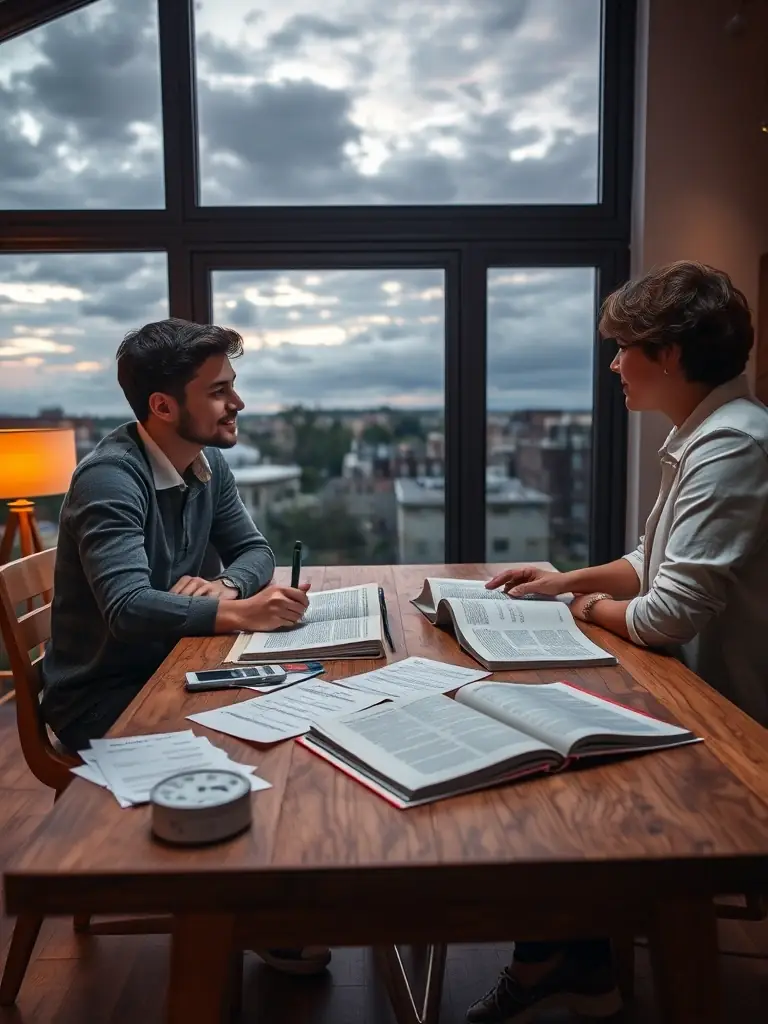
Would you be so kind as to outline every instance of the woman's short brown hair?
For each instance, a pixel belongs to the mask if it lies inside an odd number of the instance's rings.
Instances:
[[[603,337],[614,338],[628,345],[640,345],[649,357],[657,359],[662,348],[675,344],[680,347],[680,364],[687,380],[717,386],[744,372],[754,339],[754,330],[748,304],[742,292],[734,287],[728,274],[705,264],[692,261],[679,261],[655,269],[636,280],[627,282],[606,299],[601,310],[599,330]]]

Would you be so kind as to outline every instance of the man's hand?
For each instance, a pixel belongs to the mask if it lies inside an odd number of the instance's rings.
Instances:
[[[550,596],[555,596],[568,591],[568,587],[563,584],[563,574],[556,571],[546,570],[531,566],[506,570],[489,581],[486,585],[486,589],[497,589],[502,587],[510,597],[520,597],[526,594],[540,594]]]
[[[238,589],[227,586],[222,580],[209,581],[199,577],[193,577],[184,575],[171,588],[170,593],[186,596],[208,596],[217,597],[221,600],[235,600],[239,598]]]
[[[239,628],[244,631],[268,631],[293,626],[302,618],[309,604],[307,593],[311,585],[305,582],[297,588],[286,586],[270,585],[254,596],[239,602],[237,609],[240,622]]]

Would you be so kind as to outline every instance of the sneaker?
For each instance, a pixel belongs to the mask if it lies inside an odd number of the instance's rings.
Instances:
[[[331,952],[329,948],[317,946],[295,948],[278,948],[253,951],[269,966],[284,973],[299,975],[310,975],[322,972],[331,961]]]
[[[528,1024],[536,1019],[541,1011],[556,1009],[563,1009],[586,1017],[605,1018],[613,1016],[621,1009],[621,998],[611,970],[606,969],[588,972],[575,970],[573,961],[566,957],[535,985],[523,987],[507,968],[503,970],[495,986],[468,1009],[466,1016],[467,1024]]]

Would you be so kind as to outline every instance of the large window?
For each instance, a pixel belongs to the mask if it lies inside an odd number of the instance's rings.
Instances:
[[[109,430],[133,417],[115,377],[115,352],[125,332],[143,323],[168,317],[167,262],[165,253],[114,253],[84,254],[38,253],[16,254],[0,253],[0,422],[21,427],[42,420],[53,425],[64,421],[75,425],[78,456],[83,457]],[[37,511],[43,542],[55,544],[61,496],[39,500]],[[5,520],[4,503],[0,503],[0,524]]]
[[[0,51],[0,110],[2,114],[0,168],[0,209],[44,209],[149,208],[164,205],[160,80],[157,7],[153,0],[101,0],[5,43]]]
[[[583,566],[589,558],[594,338],[596,282],[594,268],[531,268],[509,267],[488,270],[487,510],[486,543],[488,560],[551,560],[561,570]]]
[[[396,0],[381,4],[367,0],[299,0],[271,5],[255,0],[200,0],[195,9],[202,201],[207,204],[315,205],[319,204],[594,203],[598,197],[598,156],[601,0],[538,0],[534,3],[494,0]]]
[[[547,558],[562,566],[615,557],[622,548],[626,413],[609,369],[611,351],[595,342],[598,304],[628,273],[635,0],[390,0],[284,0],[280,4],[246,0],[44,0],[28,6],[15,1],[0,7],[0,419],[61,415],[80,422],[83,449],[128,411],[115,382],[114,351],[125,330],[164,315],[231,324],[247,339],[237,370],[247,404],[240,446],[230,453],[246,502],[284,559],[299,534],[315,562],[466,561]]]
[[[238,369],[237,389],[247,405],[241,417],[241,443],[233,456],[235,477],[247,508],[269,537],[279,563],[289,563],[295,539],[303,539],[308,561],[328,564],[343,563],[444,562],[444,526],[444,275],[440,269],[389,268],[385,269],[325,270],[229,270],[212,272],[213,320],[230,324],[243,334],[246,355]]]

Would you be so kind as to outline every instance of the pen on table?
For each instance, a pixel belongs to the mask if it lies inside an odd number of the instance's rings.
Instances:
[[[302,565],[302,541],[296,541],[294,545],[292,561],[291,588],[297,588],[299,584]]]
[[[396,651],[389,628],[388,615],[385,595],[383,587],[379,586],[378,589],[380,608],[381,612],[385,637],[392,652]]]

